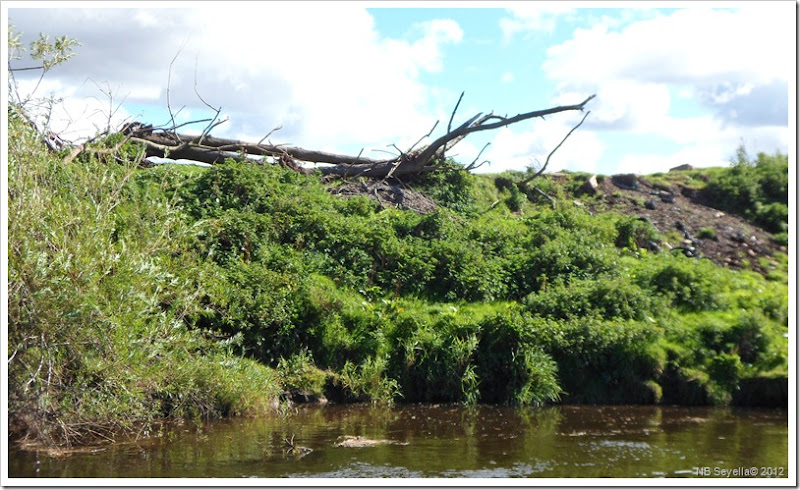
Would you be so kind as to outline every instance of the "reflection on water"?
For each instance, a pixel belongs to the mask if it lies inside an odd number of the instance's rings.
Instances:
[[[393,408],[347,405],[301,408],[291,415],[221,421],[198,428],[186,425],[166,428],[160,436],[105,448],[102,452],[81,454],[55,459],[33,452],[13,451],[9,458],[9,477],[256,477],[312,477],[317,478],[356,477],[653,477],[696,476],[697,468],[784,467],[783,477],[788,477],[788,428],[786,411],[773,411],[641,406],[567,406],[538,409],[415,405]],[[289,442],[312,450],[291,452]],[[357,443],[342,445],[343,440]]]

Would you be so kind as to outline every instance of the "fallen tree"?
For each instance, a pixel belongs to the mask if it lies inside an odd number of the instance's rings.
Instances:
[[[375,178],[401,177],[429,172],[437,170],[445,160],[446,153],[469,134],[500,128],[522,121],[569,111],[584,111],[586,104],[596,96],[592,95],[578,104],[561,106],[519,114],[512,117],[478,113],[457,127],[451,130],[452,119],[460,103],[461,97],[453,111],[446,133],[419,149],[415,149],[420,142],[431,135],[438,123],[434,125],[430,132],[405,152],[393,145],[399,155],[386,159],[371,159],[360,155],[354,156],[311,150],[293,146],[264,144],[269,134],[257,143],[214,137],[207,134],[214,125],[213,120],[200,136],[190,136],[178,133],[175,126],[168,129],[137,123],[129,123],[121,130],[127,140],[144,145],[146,157],[166,157],[176,159],[186,159],[215,165],[229,158],[241,161],[251,161],[260,157],[273,157],[281,163],[301,169],[299,162],[328,164],[317,169],[323,174],[345,177],[360,176]],[[467,171],[479,166],[480,153],[472,163],[466,166]],[[584,121],[589,112],[569,133],[567,137]]]

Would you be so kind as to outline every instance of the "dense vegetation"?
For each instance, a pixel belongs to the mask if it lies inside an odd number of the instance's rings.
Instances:
[[[708,200],[721,209],[742,215],[758,224],[768,231],[780,234],[785,242],[788,225],[788,156],[780,153],[773,155],[760,153],[753,159],[747,153],[743,145],[737,149],[736,158],[731,160],[731,167],[722,172],[718,172],[712,175],[703,191]]]
[[[503,403],[537,405],[551,402],[729,404],[742,379],[787,375],[788,281],[785,256],[782,272],[768,276],[718,267],[708,261],[640,250],[641,239],[657,232],[629,215],[591,214],[565,200],[538,204],[513,185],[499,189],[491,178],[456,171],[433,174],[413,184],[438,200],[440,207],[431,214],[383,208],[365,196],[343,199],[332,195],[317,177],[281,167],[229,163],[209,169],[180,166],[136,167],[134,146],[124,163],[94,158],[66,165],[44,148],[11,109],[9,113],[9,409],[12,431],[47,443],[84,442],[163,417],[210,417],[263,412],[287,389],[318,393],[343,401]],[[786,219],[786,158],[780,155],[715,171],[706,191],[730,198],[723,202],[766,226]],[[559,184],[544,178],[538,184],[553,196],[565,198],[578,181]]]

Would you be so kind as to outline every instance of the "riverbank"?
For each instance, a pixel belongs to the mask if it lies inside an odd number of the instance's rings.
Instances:
[[[74,446],[107,439],[162,418],[201,420],[270,412],[282,393],[325,395],[343,402],[500,404],[534,406],[563,403],[612,404],[731,404],[742,387],[752,393],[743,400],[770,399],[754,388],[751,379],[788,377],[788,258],[777,242],[761,243],[769,233],[741,217],[728,217],[749,244],[737,264],[719,263],[665,248],[677,232],[613,209],[623,196],[578,195],[586,176],[561,174],[536,181],[555,201],[555,206],[504,182],[520,176],[477,176],[452,168],[405,183],[437,205],[420,213],[339,189],[343,184],[275,165],[222,164],[209,169],[180,166],[139,167],[136,146],[124,146],[116,155],[66,163],[43,147],[12,111],[9,116],[9,420],[13,435],[53,446]],[[780,176],[785,162],[780,154],[760,167]],[[725,168],[707,172],[708,186],[727,174]],[[101,144],[114,148],[121,139],[115,135]],[[680,201],[687,215],[698,203]],[[700,193],[698,173],[690,181]],[[711,237],[688,226],[692,235]]]

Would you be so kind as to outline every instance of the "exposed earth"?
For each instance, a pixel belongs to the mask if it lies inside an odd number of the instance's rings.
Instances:
[[[679,184],[667,185],[650,183],[646,177],[627,175],[607,177],[598,183],[598,191],[603,194],[598,204],[587,206],[590,212],[616,211],[625,214],[634,215],[650,222],[666,239],[657,245],[665,252],[683,253],[689,256],[705,257],[720,265],[736,269],[749,268],[764,274],[778,265],[771,257],[776,252],[787,253],[787,248],[774,242],[770,233],[750,223],[741,217],[723,212],[710,206],[695,189]]]

